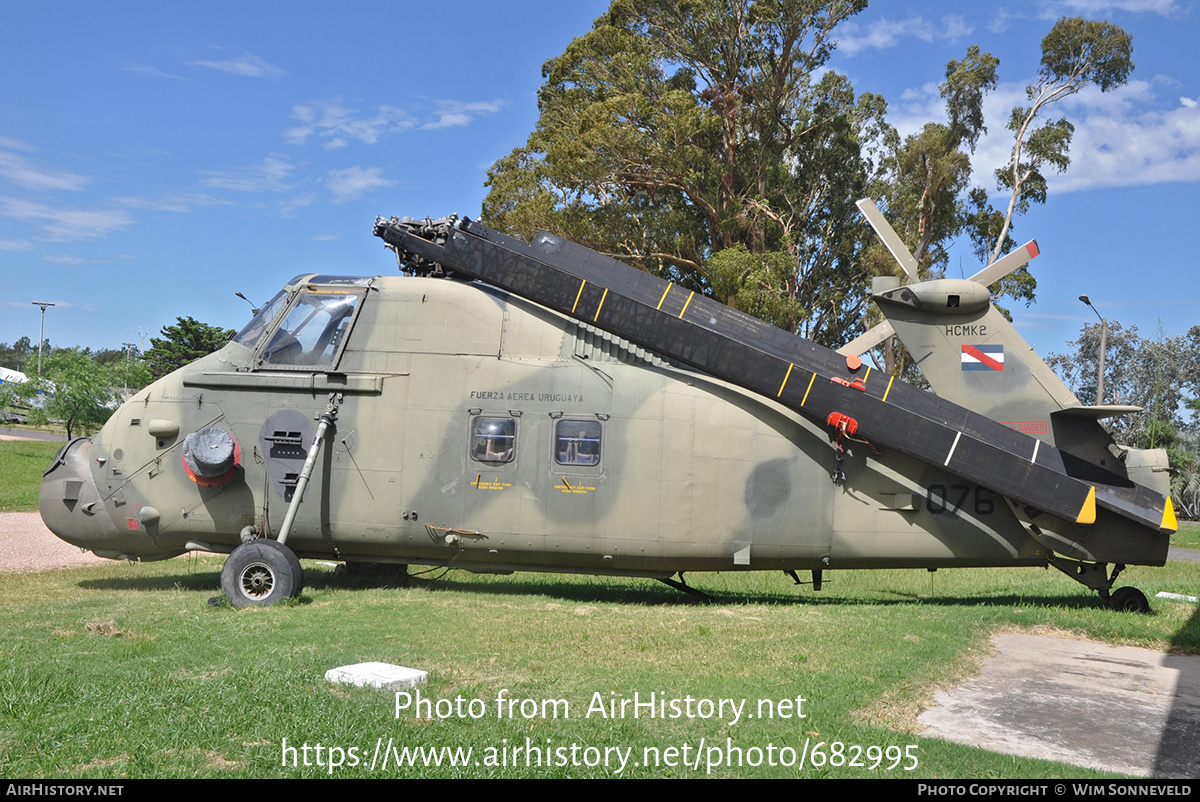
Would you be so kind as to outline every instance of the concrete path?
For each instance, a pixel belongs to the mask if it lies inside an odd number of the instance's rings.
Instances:
[[[949,692],[936,695],[936,706],[920,714],[918,721],[929,728],[922,734],[1009,754],[1062,761],[1077,765],[1140,776],[1194,779],[1200,777],[1200,657],[1167,655],[1133,647],[1114,647],[1090,642],[1028,635],[1000,635],[993,639],[997,654],[985,661],[981,673]]]
[[[0,427],[0,439],[27,440],[36,440],[66,442],[67,438],[65,434],[60,434],[19,429],[14,429],[6,427]]]

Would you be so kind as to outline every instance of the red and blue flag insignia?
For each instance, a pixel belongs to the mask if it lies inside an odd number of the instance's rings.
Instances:
[[[974,345],[962,344],[961,369],[965,371],[978,371],[985,370],[1004,371],[1004,353],[1002,344],[992,345]]]

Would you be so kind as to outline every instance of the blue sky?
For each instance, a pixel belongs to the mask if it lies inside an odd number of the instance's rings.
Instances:
[[[524,142],[535,123],[542,64],[587,30],[606,2],[557,2],[99,4],[75,2],[7,4],[0,35],[0,280],[0,342],[38,336],[38,300],[57,304],[46,313],[46,335],[54,345],[112,347],[145,341],[180,315],[239,329],[251,312],[235,290],[262,304],[291,276],[303,272],[370,274],[393,272],[396,263],[370,232],[375,215],[478,215],[488,166]],[[1003,122],[1037,72],[1040,41],[1060,15],[1108,19],[1133,34],[1135,71],[1129,85],[1115,92],[1083,92],[1056,108],[1076,125],[1070,170],[1051,179],[1048,202],[1016,221],[1016,239],[1037,238],[1043,254],[1031,265],[1039,283],[1037,304],[1014,310],[1017,326],[1042,354],[1063,349],[1093,315],[1076,297],[1087,292],[1104,316],[1150,333],[1180,334],[1200,321],[1193,252],[1200,185],[1200,74],[1193,48],[1200,35],[1198,0],[1019,0],[1010,3],[898,2],[876,2],[842,29],[830,67],[848,75],[857,89],[887,97],[891,122],[907,134],[942,114],[936,90],[946,64],[975,43],[1000,57],[1000,85],[986,105],[990,130],[975,155],[977,183],[994,190],[990,176],[1010,147]],[[954,249],[949,275],[971,275],[978,268],[965,242]]]

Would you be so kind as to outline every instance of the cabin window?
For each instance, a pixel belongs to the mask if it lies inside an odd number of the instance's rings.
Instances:
[[[513,462],[515,455],[516,420],[512,418],[502,417],[480,417],[474,418],[472,426],[471,451],[471,458],[481,462],[504,463]]]
[[[313,290],[301,292],[260,355],[259,362],[263,366],[306,369],[319,368],[331,369],[335,366],[361,300],[362,293],[347,293],[342,291]]]
[[[600,462],[602,424],[596,420],[560,419],[555,425],[555,459],[559,465],[596,465]]]

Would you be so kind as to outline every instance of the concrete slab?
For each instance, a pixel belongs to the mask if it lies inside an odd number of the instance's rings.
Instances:
[[[419,686],[424,684],[428,675],[427,671],[379,662],[368,662],[334,668],[327,671],[324,677],[329,681],[355,685],[361,687],[366,686],[394,690]]]
[[[935,696],[935,706],[918,716],[926,735],[1004,753],[1047,759],[1138,776],[1191,779],[1200,778],[1200,657],[1168,655],[1132,647],[1115,647],[1090,642],[1039,636],[1008,634],[992,639],[997,653],[985,661],[981,672],[952,691]]]

